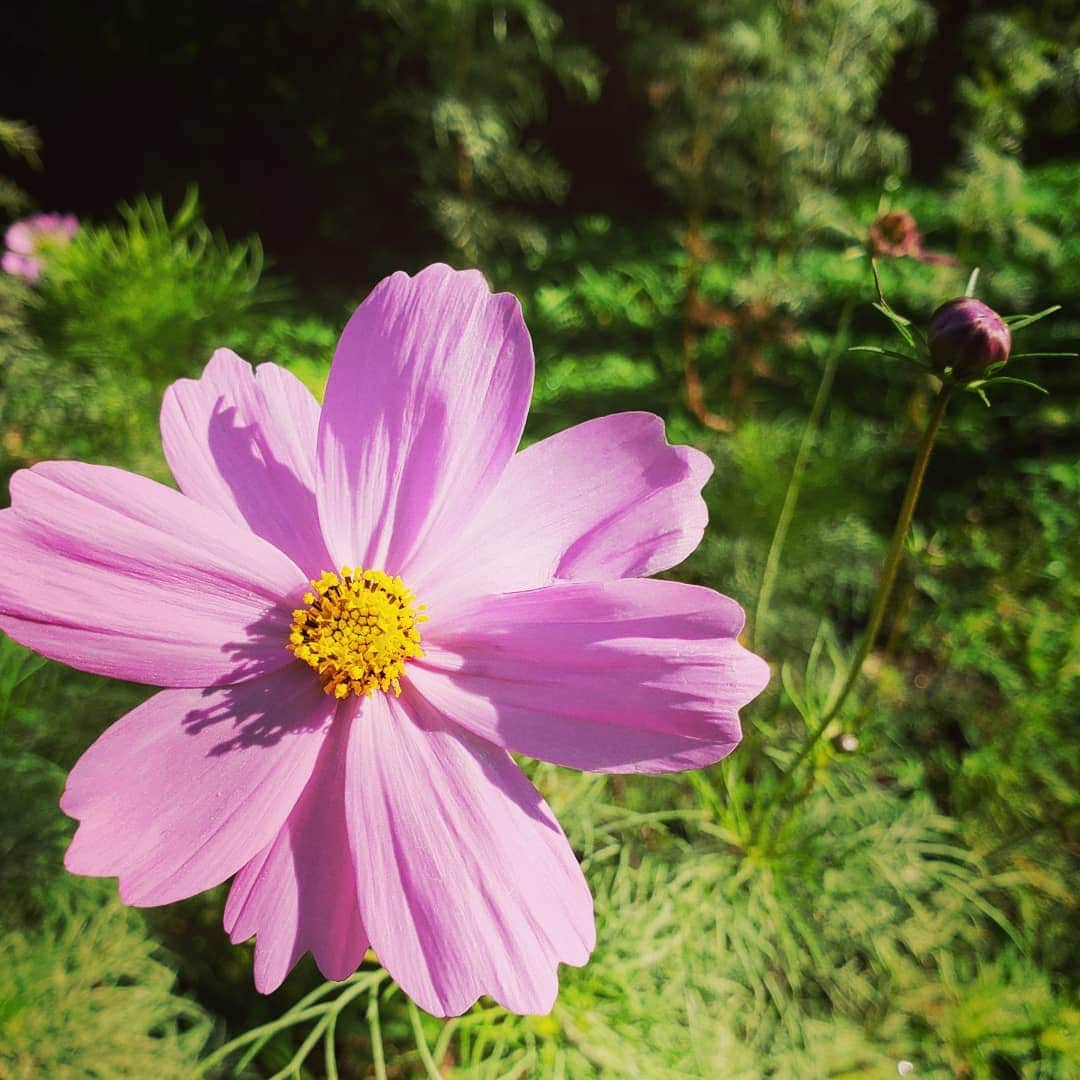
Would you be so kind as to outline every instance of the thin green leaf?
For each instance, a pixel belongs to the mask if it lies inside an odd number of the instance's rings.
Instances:
[[[331,1014],[329,1023],[324,1035],[324,1064],[326,1075],[326,1080],[340,1080],[336,1054],[336,1026],[339,1013],[335,1012]]]
[[[854,351],[869,352],[912,363],[924,369],[929,369],[930,365],[919,357],[897,351],[874,346],[851,346],[847,351]]]
[[[999,376],[984,381],[983,385],[993,385],[1005,383],[1015,384],[1025,386],[1035,390],[1045,395],[1049,395],[1049,391],[1045,388],[1031,381],[1007,376]]]
[[[285,1080],[290,1076],[300,1077],[300,1069],[315,1046],[323,1037],[324,1033],[337,1015],[337,1010],[329,1012],[312,1028],[288,1063],[277,1072],[271,1076],[270,1080]]]
[[[791,665],[784,663],[780,667],[782,685],[789,699],[805,721],[809,724],[811,717],[810,708],[796,686],[793,678]]]
[[[410,998],[407,1003],[410,1021],[416,1042],[419,1055],[427,1076],[429,1080],[442,1080],[435,1062],[433,1058],[423,1030],[418,1008]]]
[[[1061,305],[1057,304],[1031,315],[1019,315],[1006,317],[1004,321],[1009,326],[1012,331],[1022,329],[1062,309]]]
[[[1080,354],[1073,352],[1032,352],[1028,353],[1013,354],[1012,360],[1025,359],[1076,359],[1080,358]]]
[[[876,303],[872,305],[887,318],[909,346],[915,348],[915,339],[910,329],[910,321],[894,312],[887,304]]]
[[[381,1030],[381,1024],[378,1003],[378,987],[371,989],[366,1017],[371,1037],[373,1064],[376,1080],[387,1080],[385,1053]]]

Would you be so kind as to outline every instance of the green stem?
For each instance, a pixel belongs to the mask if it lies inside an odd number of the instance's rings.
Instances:
[[[953,391],[951,386],[943,384],[938,393],[933,410],[917,452],[873,603],[867,629],[839,694],[817,726],[805,741],[796,756],[785,768],[776,787],[762,809],[756,836],[759,841],[764,834],[773,810],[784,795],[802,763],[807,759],[845,703],[861,674],[863,665],[877,638],[894,585],[933,447]]]
[[[418,1008],[410,998],[408,1004],[409,1017],[420,1058],[425,1070],[428,1080],[440,1080],[440,1073],[432,1055],[423,1031],[422,1023]]]
[[[324,1067],[326,1075],[326,1080],[340,1080],[336,1056],[336,1028],[339,1012],[331,1013],[329,1024],[324,1034]]]
[[[385,972],[361,970],[344,982],[326,981],[299,1001],[282,1016],[275,1020],[246,1031],[220,1047],[196,1066],[195,1076],[204,1076],[238,1050],[248,1045],[248,1051],[235,1067],[241,1072],[275,1034],[281,1031],[309,1020],[325,1018],[328,1013],[340,1012],[346,1003],[363,990],[377,986],[385,977]],[[334,990],[342,991],[336,999],[315,1004],[320,997],[324,997]],[[324,1030],[320,1024],[320,1032]]]
[[[382,1038],[377,989],[373,989],[370,994],[367,1012],[367,1020],[371,1034],[372,1044],[373,1066],[376,1080],[387,1080],[385,1053]]]
[[[265,1042],[277,1032],[310,1019],[315,1019],[324,1015],[332,1007],[332,1003],[325,1003],[300,1011],[291,1011],[279,1019],[249,1030],[225,1044],[209,1056],[197,1064],[195,1076],[203,1076],[226,1059],[231,1054],[246,1045],[265,1038]]]
[[[751,649],[761,637],[778,573],[780,560],[797,504],[804,474],[810,458],[824,411],[847,336],[854,308],[854,300],[850,299],[843,306],[837,330],[830,349],[809,417],[806,424],[769,549],[751,631]]]
[[[861,674],[863,664],[874,646],[891,596],[933,448],[953,391],[951,385],[943,384],[939,390],[930,418],[918,449],[891,541],[885,564],[872,607],[867,629],[840,693],[823,718],[822,727],[828,724],[840,711]]]

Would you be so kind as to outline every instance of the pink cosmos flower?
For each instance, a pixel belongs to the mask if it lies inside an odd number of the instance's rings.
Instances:
[[[32,283],[39,279],[47,261],[45,257],[50,247],[66,246],[78,230],[78,221],[75,216],[51,213],[34,215],[10,225],[5,234],[6,251],[0,260],[0,266],[6,273],[22,277]]]
[[[164,451],[181,491],[114,468],[71,462],[45,462],[12,477],[12,508],[0,511],[0,626],[16,640],[79,669],[166,687],[108,729],[74,766],[60,806],[81,823],[65,859],[73,873],[118,877],[121,899],[138,906],[176,902],[235,876],[224,915],[233,942],[255,936],[255,986],[272,992],[307,949],[331,980],[351,975],[370,946],[405,991],[432,1014],[459,1015],[482,993],[519,1013],[546,1013],[557,995],[557,963],[584,965],[595,941],[591,896],[566,836],[508,751],[590,771],[650,773],[701,767],[726,756],[740,740],[738,709],[764,688],[769,669],[735,640],[744,620],[738,604],[706,588],[646,577],[680,562],[699,543],[707,517],[699,492],[712,469],[705,454],[667,444],[658,417],[629,412],[586,422],[517,453],[534,377],[531,342],[515,298],[490,292],[480,273],[433,265],[413,278],[399,272],[381,283],[350,320],[338,345],[322,409],[297,379],[273,363],[253,370],[227,349],[216,352],[199,380],[180,380],[166,393],[161,420]]]

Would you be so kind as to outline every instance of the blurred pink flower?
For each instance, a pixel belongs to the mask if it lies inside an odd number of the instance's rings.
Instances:
[[[570,845],[544,800],[510,757],[510,751],[589,771],[655,773],[708,766],[740,741],[738,710],[765,687],[769,668],[736,641],[744,616],[737,603],[709,589],[646,577],[677,564],[697,546],[707,520],[700,490],[712,471],[710,459],[694,449],[668,445],[658,416],[630,412],[588,421],[516,453],[531,394],[534,354],[516,299],[491,293],[480,274],[437,266],[384,279],[350,320],[338,346],[322,409],[297,378],[272,363],[253,369],[227,349],[216,352],[200,379],[177,381],[166,394],[161,419],[164,452],[181,491],[111,467],[52,461],[14,474],[11,509],[0,511],[0,628],[32,648],[83,670],[166,687],[108,729],[73,768],[60,805],[81,823],[65,859],[73,873],[118,877],[121,899],[138,906],[177,902],[234,876],[224,921],[234,943],[255,935],[255,985],[274,990],[307,949],[328,978],[346,978],[369,947],[408,994],[434,1015],[459,1015],[482,993],[520,1013],[546,1013],[557,995],[557,963],[585,964],[595,939],[591,896]]]
[[[7,273],[35,282],[39,279],[47,261],[46,257],[50,248],[67,245],[78,230],[78,221],[75,215],[51,213],[34,215],[10,225],[5,234],[6,251],[0,260],[0,266]]]
[[[923,246],[923,238],[914,217],[908,211],[887,211],[878,215],[869,228],[869,248],[872,255],[898,258],[907,256],[921,262],[958,266],[959,262],[952,256],[942,253],[927,251]]]

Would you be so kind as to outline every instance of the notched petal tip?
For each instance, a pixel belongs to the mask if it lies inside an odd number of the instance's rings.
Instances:
[[[519,443],[531,394],[533,363],[531,342],[515,297],[493,293],[479,271],[457,271],[438,263],[412,277],[400,272],[380,282],[349,319],[335,351],[320,421],[317,475],[318,512],[328,548],[338,565],[390,566],[407,575],[444,548],[448,536],[459,535],[490,494]]]
[[[435,1016],[461,1015],[483,994],[517,1013],[544,1013],[555,999],[559,961],[585,963],[594,934],[592,899],[573,851],[546,804],[507,754],[451,725],[411,693],[399,699],[370,700],[370,713],[352,727],[348,752],[346,799],[354,857],[368,869],[358,880],[363,919],[381,963],[411,998]]]
[[[737,713],[768,683],[768,666],[736,640],[744,624],[744,610],[733,600],[704,587],[654,579],[623,579],[601,583],[577,582],[485,598],[459,608],[452,626],[439,626],[424,659],[413,666],[409,683],[439,712],[485,740],[515,752],[570,767],[601,772],[669,772],[709,765],[730,753],[742,737]]]

